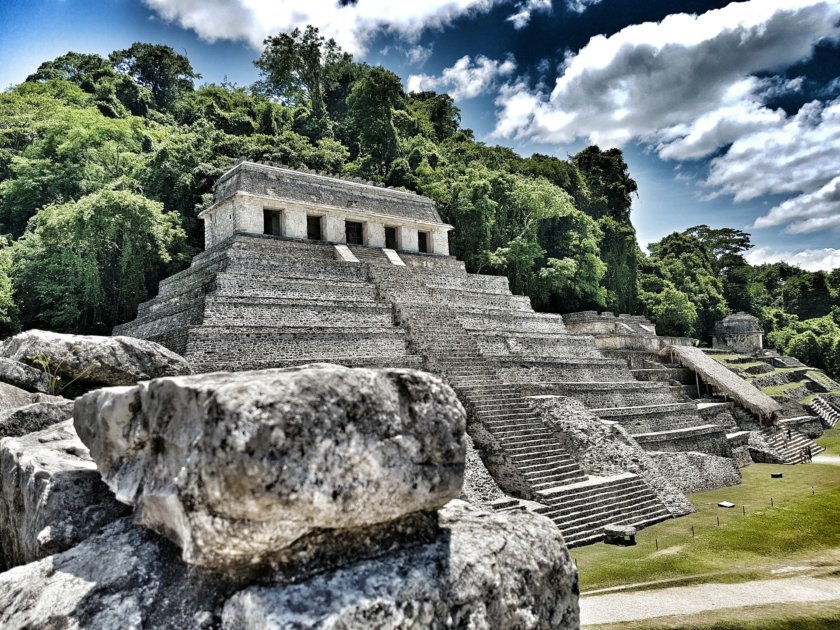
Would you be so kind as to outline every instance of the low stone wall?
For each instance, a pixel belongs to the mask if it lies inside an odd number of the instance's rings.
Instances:
[[[663,404],[671,404],[682,401],[668,385],[657,383],[639,382],[634,380],[621,382],[553,382],[548,381],[521,383],[525,395],[554,395],[572,397],[583,402],[589,409],[596,409],[612,407],[630,407]]]
[[[340,330],[322,331],[316,334],[311,331],[289,332],[285,329],[250,327],[209,327],[203,326],[190,329],[186,358],[197,372],[215,371],[219,369],[236,370],[258,369],[255,365],[263,366],[267,363],[288,359],[312,361],[344,357],[378,356],[396,357],[408,354],[407,341],[403,332],[397,329],[380,331]]]
[[[500,357],[495,360],[497,372],[505,382],[518,384],[567,381],[572,382],[599,381],[617,381],[630,379],[626,366],[622,363],[610,360],[592,358],[580,359],[554,359],[547,357],[541,359],[535,358]]]
[[[465,440],[466,446],[466,455],[464,481],[461,498],[473,504],[488,509],[492,509],[492,502],[511,498],[500,489],[488,471],[475,448],[472,439],[467,435]]]
[[[497,332],[543,333],[566,333],[561,317],[519,311],[514,312],[499,310],[490,310],[478,309],[474,311],[464,309],[460,309],[457,316],[458,320],[466,330]]]
[[[497,357],[516,356],[533,357],[574,358],[600,357],[591,337],[585,336],[536,334],[532,335],[512,334],[475,334],[474,337],[482,353],[486,356]]]
[[[422,274],[422,279],[425,285],[434,289],[459,290],[504,295],[511,295],[507,276],[495,276],[475,274],[465,274],[437,273],[429,271]]]
[[[389,305],[370,301],[335,303],[326,303],[261,299],[209,297],[204,312],[204,326],[237,326],[244,322],[259,322],[262,326],[307,327],[337,327],[382,328],[394,325],[393,310]],[[202,322],[194,321],[196,325]]]
[[[586,474],[608,476],[627,472],[639,475],[653,490],[674,516],[686,514],[695,510],[683,495],[659,469],[651,458],[621,426],[601,420],[590,412],[579,402],[570,398],[548,396],[544,397],[531,397],[527,399],[530,405],[555,432],[560,440],[564,441],[570,453],[574,454]]]
[[[655,407],[637,408],[602,409],[597,412],[600,417],[621,423],[631,434],[670,431],[691,428],[704,424],[697,414],[695,405],[691,403],[676,403],[671,405],[660,405]]]
[[[695,452],[727,458],[732,457],[732,450],[727,439],[725,427],[697,427],[664,434],[633,435],[639,444],[649,451],[678,452]]]
[[[443,289],[437,289],[436,293],[444,303],[455,309],[464,308],[490,308],[530,312],[531,310],[530,299],[526,296],[508,295],[489,293]]]
[[[698,452],[651,452],[651,456],[661,470],[679,489],[686,493],[694,493],[741,484],[741,476],[738,468],[732,459]]]
[[[315,300],[375,301],[377,297],[375,287],[361,282],[346,282],[275,277],[275,275],[239,274],[224,272],[217,275],[211,286],[211,291],[221,296],[247,298],[277,298]]]

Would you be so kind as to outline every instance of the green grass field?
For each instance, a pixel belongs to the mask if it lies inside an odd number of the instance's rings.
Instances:
[[[826,449],[826,454],[836,455],[840,456],[840,427],[836,427],[825,431],[823,436],[815,440],[818,444]]]
[[[707,582],[712,573],[715,581],[742,581],[766,577],[776,568],[788,566],[806,566],[816,569],[840,566],[840,466],[815,464],[792,466],[755,464],[742,470],[744,480],[741,485],[692,495],[689,497],[697,509],[695,514],[661,523],[638,533],[636,547],[622,547],[600,544],[571,550],[579,569],[581,592],[639,583],[639,588],[658,587],[644,583],[666,580],[668,585]],[[833,433],[824,440],[834,440],[832,448],[840,448],[840,435]],[[736,503],[735,509],[718,508],[717,503],[724,500]],[[770,471],[783,471],[784,479],[770,479]]]

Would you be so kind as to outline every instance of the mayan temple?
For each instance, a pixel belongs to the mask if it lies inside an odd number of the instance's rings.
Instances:
[[[673,377],[685,369],[674,366],[639,366],[638,354],[655,358],[661,346],[687,343],[659,338],[644,319],[583,313],[566,316],[535,313],[527,297],[511,295],[506,277],[466,273],[464,264],[448,254],[448,233],[453,227],[442,222],[432,201],[414,193],[282,167],[242,161],[219,178],[213,204],[199,215],[205,224],[206,250],[194,259],[190,268],[161,282],[158,296],[140,306],[136,320],[116,328],[114,334],[153,340],[184,356],[196,372],[234,371],[325,362],[353,366],[422,368],[444,378],[455,390],[468,413],[468,431],[484,466],[507,497],[495,503],[499,509],[521,504],[553,518],[570,546],[602,540],[605,525],[645,526],[679,514],[641,475],[625,469],[593,474],[544,417],[540,403],[560,397],[577,400],[605,431],[633,437],[627,441],[662,456],[690,452],[731,459],[738,444],[738,429],[726,403],[697,404]]]

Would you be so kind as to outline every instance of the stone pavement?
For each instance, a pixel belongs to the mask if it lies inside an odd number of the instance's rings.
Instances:
[[[807,577],[801,577],[760,580],[736,584],[707,584],[659,589],[640,592],[626,592],[589,596],[583,595],[580,599],[580,617],[583,626],[641,620],[676,615],[690,615],[713,610],[770,604],[840,600],[840,579]]]

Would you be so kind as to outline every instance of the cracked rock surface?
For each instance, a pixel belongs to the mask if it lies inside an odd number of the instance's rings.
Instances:
[[[7,437],[19,437],[33,432],[42,430],[50,426],[72,419],[74,401],[56,398],[56,402],[38,402],[0,412],[0,438]]]
[[[135,521],[160,533],[181,546],[186,562],[215,568],[263,563],[284,564],[284,553],[304,558],[313,555],[299,546],[327,531],[335,535],[435,511],[460,493],[464,470],[464,411],[452,390],[435,376],[412,370],[372,370],[321,364],[295,368],[163,378],[128,387],[98,389],[75,400],[75,428],[118,500],[135,506]],[[402,520],[404,538],[416,529],[429,533],[423,518],[416,522]]]
[[[115,519],[126,514],[128,509],[117,502],[101,478],[85,447],[75,434],[71,419],[49,428],[20,437],[0,440],[0,569],[31,562],[68,548],[87,538]]]

